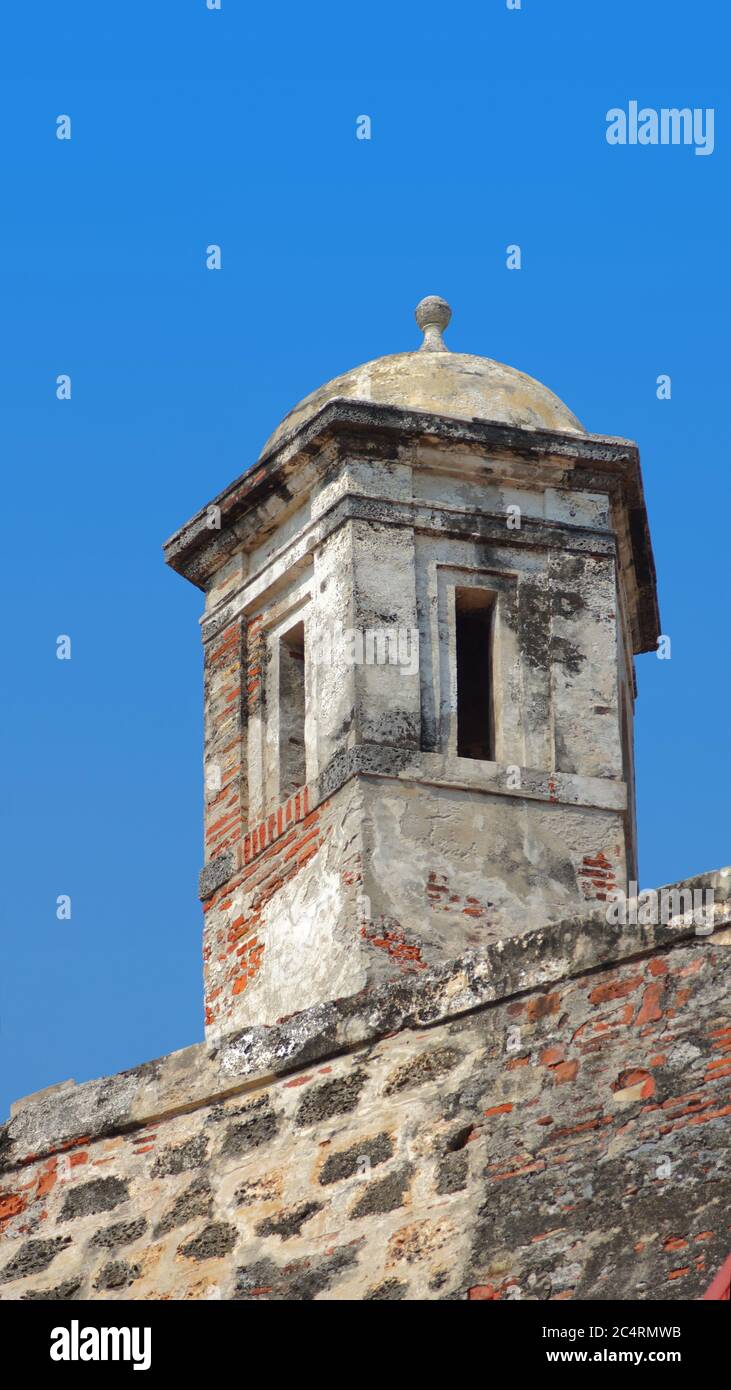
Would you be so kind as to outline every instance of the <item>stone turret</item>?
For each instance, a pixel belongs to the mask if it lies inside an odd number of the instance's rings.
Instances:
[[[647,912],[606,910],[610,892],[636,876],[632,761],[633,653],[654,648],[659,624],[636,446],[590,434],[546,388],[495,362],[446,351],[447,304],[430,298],[416,312],[425,340],[417,351],[375,361],[330,383],[298,406],[273,435],[257,463],[167,544],[167,560],[204,591],[206,860],[202,873],[207,1040],[111,1077],[62,1085],[19,1100],[0,1132],[0,1299],[317,1301],[428,1300],[658,1300],[699,1298],[728,1258],[731,1182],[728,1163],[731,939],[731,868],[672,885]],[[696,899],[711,904],[698,925]]]
[[[633,756],[634,654],[656,647],[659,628],[653,563],[636,445],[626,440],[588,434],[568,408],[540,383],[494,360],[448,351],[442,336],[452,314],[443,300],[430,296],[415,311],[424,339],[418,350],[377,359],[328,383],[301,402],[276,429],[256,463],[166,543],[166,561],[205,592],[205,865],[203,873],[206,1026],[212,1039],[235,1028],[276,1021],[313,1005],[352,995],[569,916],[636,877]]]

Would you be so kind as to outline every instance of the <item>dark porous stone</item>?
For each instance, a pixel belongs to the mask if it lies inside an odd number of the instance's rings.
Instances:
[[[73,1188],[67,1192],[59,1220],[64,1221],[111,1210],[128,1199],[128,1180],[112,1177],[93,1180]]]
[[[209,1224],[193,1239],[178,1248],[179,1253],[195,1260],[201,1261],[220,1257],[229,1253],[234,1248],[237,1238],[236,1228],[226,1223],[220,1222]]]
[[[278,1120],[276,1114],[272,1108],[268,1097],[261,1097],[239,1112],[240,1118],[228,1128],[222,1145],[221,1154],[226,1157],[239,1155],[253,1150],[272,1139],[278,1131]]]
[[[162,1150],[156,1159],[152,1169],[152,1177],[177,1175],[200,1166],[205,1162],[207,1156],[208,1140],[206,1136],[200,1135],[192,1138],[177,1146],[170,1146]]]
[[[261,1236],[278,1235],[284,1240],[300,1234],[303,1224],[322,1209],[323,1204],[318,1202],[308,1202],[286,1211],[282,1211],[278,1216],[267,1218],[257,1225],[256,1234]]]
[[[384,1094],[389,1095],[405,1089],[415,1087],[442,1076],[458,1066],[464,1054],[453,1048],[446,1046],[422,1053],[414,1062],[410,1062],[397,1069],[389,1079],[384,1089]]]
[[[70,1301],[76,1298],[83,1282],[82,1278],[78,1277],[67,1280],[56,1286],[45,1290],[31,1290],[21,1295],[21,1301]]]
[[[186,1224],[190,1220],[197,1217],[208,1217],[211,1213],[212,1201],[210,1185],[206,1179],[202,1177],[195,1180],[183,1193],[178,1196],[171,1207],[164,1215],[155,1228],[153,1234],[155,1238],[167,1233],[176,1227]]]
[[[396,1209],[404,1205],[404,1199],[409,1187],[413,1171],[411,1165],[404,1165],[389,1175],[368,1185],[350,1213],[350,1219],[385,1213]]]
[[[143,1235],[147,1227],[147,1222],[143,1217],[132,1221],[115,1223],[110,1226],[102,1228],[95,1233],[91,1240],[90,1245],[96,1248],[105,1248],[112,1249],[117,1246],[130,1243]]]
[[[384,744],[402,748],[406,746],[418,748],[420,729],[420,717],[403,710],[394,710],[375,718],[364,719],[363,739],[376,744],[380,742]]]
[[[295,1117],[295,1126],[301,1127],[348,1113],[356,1108],[366,1079],[365,1072],[355,1071],[349,1076],[339,1077],[312,1088],[302,1099]]]
[[[235,860],[232,850],[227,850],[204,866],[199,875],[199,896],[202,901],[209,897],[232,876],[235,869]]]
[[[249,1206],[265,1200],[271,1200],[279,1195],[277,1175],[268,1175],[243,1182],[236,1192],[234,1200],[238,1206]]]
[[[0,1273],[0,1284],[41,1272],[46,1269],[58,1253],[72,1243],[69,1237],[57,1237],[49,1239],[32,1239],[25,1242]]]
[[[362,1241],[358,1240],[324,1255],[292,1262],[280,1268],[271,1259],[262,1259],[237,1271],[235,1290],[232,1296],[235,1301],[310,1301],[331,1288],[338,1276],[349,1271],[357,1262]]]
[[[462,1126],[451,1134],[444,1143],[444,1148],[447,1153],[453,1153],[462,1150],[470,1140],[475,1133],[475,1127],[472,1123],[467,1125]]]
[[[408,1292],[408,1286],[395,1278],[391,1278],[368,1290],[363,1297],[363,1301],[399,1301],[404,1300]]]
[[[467,1186],[468,1166],[468,1156],[463,1153],[448,1153],[441,1161],[438,1172],[437,1191],[438,1195],[446,1195],[463,1190]]]
[[[163,1068],[163,1059],[157,1058],[140,1064],[122,1075],[132,1076],[137,1080],[146,1084],[159,1080],[162,1074]]]
[[[394,1148],[391,1137],[385,1132],[371,1139],[363,1140],[346,1150],[329,1155],[323,1166],[318,1179],[321,1185],[327,1185],[350,1177],[359,1171],[363,1159],[367,1159],[373,1168],[393,1156]]]
[[[131,1265],[122,1260],[109,1261],[99,1272],[94,1286],[96,1290],[115,1290],[125,1288],[135,1281],[140,1275],[140,1265]]]

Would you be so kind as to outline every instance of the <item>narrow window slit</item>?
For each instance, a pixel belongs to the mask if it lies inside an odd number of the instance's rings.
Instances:
[[[478,588],[456,588],[455,594],[457,713],[457,753],[461,757],[483,760],[494,760],[494,750],[492,684],[492,644],[493,596],[490,591]]]
[[[282,802],[306,783],[305,712],[305,642],[304,623],[300,622],[281,636],[279,648],[279,798]]]

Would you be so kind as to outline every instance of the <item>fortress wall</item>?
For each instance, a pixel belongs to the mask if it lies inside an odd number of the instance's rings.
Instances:
[[[669,927],[609,928],[596,908],[591,915],[468,955],[436,972],[302,1014],[274,1029],[254,1029],[213,1046],[201,1044],[127,1073],[76,1087],[69,1083],[20,1102],[0,1135],[0,1298],[202,1299],[693,1299],[700,1296],[731,1248],[731,931],[722,921],[712,938]]]

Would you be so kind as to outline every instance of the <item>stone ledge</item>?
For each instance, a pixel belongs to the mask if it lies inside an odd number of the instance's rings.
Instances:
[[[666,886],[666,890],[715,890],[715,930],[712,936],[696,937],[692,925],[627,926],[607,924],[605,908],[599,906],[578,916],[466,954],[415,979],[409,977],[369,992],[316,1006],[270,1027],[254,1027],[222,1038],[216,1045],[200,1043],[114,1076],[40,1092],[15,1104],[10,1120],[0,1128],[0,1172],[98,1138],[132,1131],[172,1115],[193,1111],[203,1104],[266,1084],[272,1079],[316,1061],[366,1045],[387,1034],[408,1029],[421,1029],[572,977],[583,975],[696,939],[698,951],[731,944],[731,869],[724,869]]]
[[[609,469],[620,481],[628,510],[632,556],[638,584],[640,650],[654,650],[660,628],[654,564],[636,443],[625,439],[596,435],[583,435],[515,427],[479,419],[469,421],[370,402],[335,397],[327,403],[310,419],[303,422],[169,538],[163,548],[166,563],[203,590],[223,554],[234,553],[239,542],[234,530],[237,520],[262,504],[296,472],[310,465],[327,442],[343,449],[366,435],[371,456],[378,454],[380,440],[387,457],[392,457],[394,444],[411,447],[417,439],[433,439],[445,445],[508,453],[531,464],[538,460],[554,463],[569,476],[576,470]],[[208,518],[211,505],[219,507],[223,530],[212,536]]]
[[[242,474],[167,539],[163,546],[165,562],[203,588],[200,576],[191,562],[195,554],[221,538],[210,535],[209,508],[216,505],[226,526],[266,498],[277,486],[280,467],[310,458],[324,438],[346,431],[366,432],[375,439],[380,433],[397,434],[410,442],[423,436],[445,442],[514,452],[529,461],[546,458],[570,461],[572,465],[607,466],[621,474],[627,472],[635,484],[639,477],[639,455],[636,443],[622,438],[517,427],[479,419],[468,421],[417,410],[335,396],[310,418],[297,426],[251,468]]]

